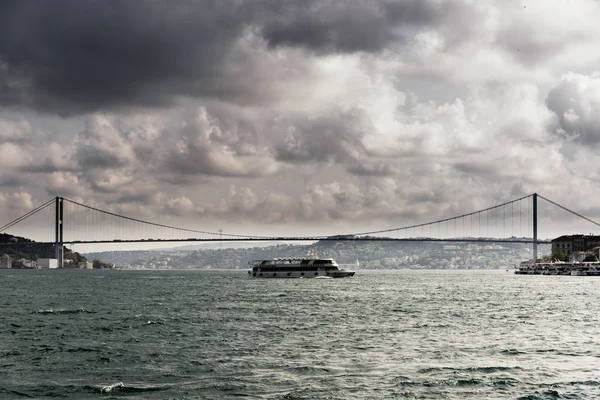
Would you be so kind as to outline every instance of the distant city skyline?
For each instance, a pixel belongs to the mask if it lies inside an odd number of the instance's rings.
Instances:
[[[235,0],[162,2],[36,1],[4,1],[0,6],[0,193],[0,224],[6,223],[57,195],[109,211],[155,222],[195,229],[254,235],[324,235],[398,227],[467,213],[537,192],[599,222],[597,190],[600,179],[600,106],[599,1],[577,0],[566,3],[538,1],[384,0],[342,2],[332,0],[240,2]],[[594,225],[548,212],[540,217],[557,223],[540,234],[545,238],[572,233],[600,233]],[[34,222],[14,234],[42,235]]]

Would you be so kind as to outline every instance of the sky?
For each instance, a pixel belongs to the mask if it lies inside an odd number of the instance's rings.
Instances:
[[[136,218],[195,229],[257,235],[334,234],[397,227],[467,213],[536,192],[599,221],[598,187],[600,180],[600,1],[594,0],[274,0],[252,1],[236,0],[192,1],[8,0],[0,3],[0,223],[5,223],[56,196]],[[547,236],[563,233],[561,225],[546,228]],[[583,233],[596,228],[579,222]]]

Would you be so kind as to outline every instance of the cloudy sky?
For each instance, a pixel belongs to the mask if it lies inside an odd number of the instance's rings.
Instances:
[[[206,230],[254,234],[332,234],[407,225],[469,212],[536,192],[599,220],[598,188],[600,184],[600,2],[593,0],[256,0],[172,1],[18,0],[0,2],[0,213],[3,223],[58,195],[103,209],[143,219]]]

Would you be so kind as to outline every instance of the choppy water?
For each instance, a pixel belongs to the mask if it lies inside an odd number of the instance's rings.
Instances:
[[[505,271],[373,272],[361,271],[351,279],[250,280],[243,271],[1,271],[0,279],[0,399],[26,398],[227,399],[239,398],[260,399],[577,399],[600,398],[600,278],[545,276],[517,276]]]

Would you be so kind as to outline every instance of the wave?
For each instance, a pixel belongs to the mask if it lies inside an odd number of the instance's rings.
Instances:
[[[102,387],[100,390],[101,393],[109,393],[112,391],[116,388],[120,388],[124,387],[124,384],[121,382],[119,382],[117,383]]]
[[[163,325],[165,324],[161,321],[157,321],[149,320],[147,322],[142,325]]]
[[[573,385],[592,386],[600,386],[600,381],[596,381],[589,380],[585,381],[578,381],[568,382],[564,384],[566,385]]]
[[[66,352],[71,353],[76,353],[81,352],[85,353],[92,352],[99,352],[103,351],[101,349],[97,349],[86,347],[77,347],[73,348],[70,348],[66,349]]]
[[[1,395],[5,394],[13,397],[15,396],[29,398],[36,398],[36,397],[23,392],[2,388],[0,388],[0,395]]]
[[[278,400],[303,400],[306,398],[302,397],[299,397],[291,393],[288,393],[284,395],[276,398]]]
[[[33,398],[37,399],[42,398],[58,397],[79,398],[82,392],[93,394],[121,393],[128,394],[168,390],[175,385],[147,385],[143,384],[133,385],[127,385],[122,382],[118,382],[108,385],[101,386],[95,385],[89,385],[61,384],[54,383],[26,384],[19,387],[10,388],[0,387],[0,398],[5,398],[7,394],[11,398],[18,397]]]
[[[491,366],[486,367],[468,367],[464,368],[444,367],[438,367],[424,368],[417,371],[419,373],[430,374],[428,373],[447,372],[457,372],[484,373],[486,374],[498,372],[506,372],[523,369],[519,367]]]
[[[526,354],[528,353],[515,349],[507,349],[500,351],[501,354],[512,355],[519,355]]]
[[[518,397],[517,400],[544,400],[563,399],[567,399],[576,398],[571,396],[567,395],[566,396],[559,392],[555,390],[551,390],[543,392],[536,392],[535,394],[525,395],[527,396]]]
[[[118,382],[113,384],[101,387],[100,389],[100,393],[108,393],[115,392],[127,394],[141,393],[145,392],[162,391],[167,390],[172,388],[172,385],[163,385],[165,384],[157,385],[146,384],[134,385],[128,384],[126,385],[122,382]]]
[[[472,379],[455,379],[433,380],[420,381],[403,380],[396,383],[397,385],[402,387],[413,386],[419,386],[431,388],[442,386],[464,387],[485,385],[485,383],[483,380],[471,378]]]
[[[291,367],[290,370],[299,374],[304,375],[310,375],[315,374],[319,375],[323,373],[329,373],[332,371],[331,370],[323,367],[303,366],[300,366],[296,367]]]
[[[56,309],[58,310],[50,309],[44,309],[31,312],[34,314],[68,314],[89,313],[95,313],[95,312],[87,310],[83,308],[80,308],[76,309]]]
[[[588,350],[587,351],[577,352],[566,351],[559,349],[538,349],[534,351],[537,353],[548,353],[562,356],[575,357],[584,356],[588,356],[592,355],[592,352]]]

